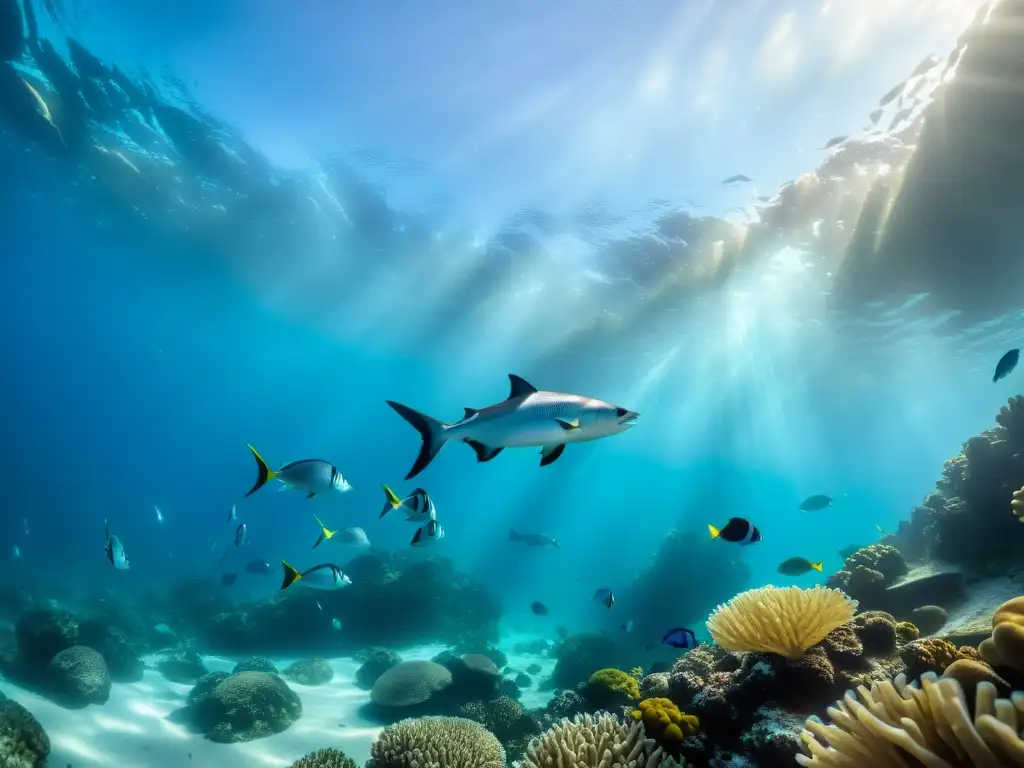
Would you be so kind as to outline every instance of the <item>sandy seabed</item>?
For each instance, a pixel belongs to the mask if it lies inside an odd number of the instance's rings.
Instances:
[[[216,744],[168,720],[167,715],[184,705],[191,686],[169,682],[157,670],[147,668],[141,682],[113,685],[108,703],[70,711],[36,694],[0,679],[0,692],[26,707],[38,719],[51,738],[51,752],[48,765],[52,768],[278,768],[286,768],[309,752],[325,747],[338,747],[361,766],[369,757],[371,744],[383,727],[360,718],[359,708],[369,701],[369,693],[356,687],[353,680],[360,663],[351,658],[344,657],[328,660],[334,671],[333,681],[321,686],[305,686],[289,681],[290,687],[300,696],[304,715],[286,732],[258,740],[236,744]],[[555,660],[540,656],[511,654],[510,647],[526,637],[512,637],[499,645],[508,656],[510,667],[522,672],[531,664],[539,664],[544,670],[534,677],[534,686],[523,691],[521,701],[528,709],[545,705],[551,693],[538,691],[536,685],[550,674]],[[403,660],[429,659],[446,648],[439,645],[402,650]],[[208,671],[231,671],[238,660],[209,655],[203,658]],[[281,670],[297,657],[271,657]]]

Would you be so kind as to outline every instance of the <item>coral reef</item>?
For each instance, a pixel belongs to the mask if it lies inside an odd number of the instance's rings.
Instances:
[[[1015,682],[1020,681],[1024,682],[1024,595],[1010,600],[1002,604],[995,612],[992,619],[992,635],[981,642],[978,648],[981,658],[998,671],[1002,672]]]
[[[948,641],[937,638],[926,638],[912,641],[902,648],[900,655],[906,666],[905,676],[911,681],[929,672],[938,674],[942,674],[944,670],[958,660],[965,659],[980,661],[980,655],[977,650],[968,646],[958,647]]]
[[[48,735],[32,714],[20,704],[3,698],[0,702],[0,764],[6,768],[45,768],[50,750],[50,741]]]
[[[856,600],[862,609],[883,607],[884,591],[909,571],[903,556],[895,547],[882,544],[874,544],[856,551],[846,559],[843,568],[829,577],[826,583],[830,587],[840,589]]]
[[[262,657],[249,657],[237,663],[233,669],[232,674],[249,671],[264,672],[275,675],[279,672],[277,666],[269,659]]]
[[[324,748],[305,756],[292,764],[289,768],[360,768],[355,761],[349,758],[341,751],[333,748]]]
[[[521,755],[525,750],[528,741],[535,735],[540,733],[541,729],[537,719],[524,708],[516,699],[506,696],[500,696],[495,699],[469,702],[458,707],[457,714],[461,717],[480,723],[500,741],[508,755]]]
[[[190,695],[190,705],[181,716],[193,729],[203,733],[212,741],[227,743],[253,740],[282,732],[291,726],[303,713],[300,699],[279,676],[263,672],[245,671],[222,678],[210,688],[209,682],[203,685],[204,690]]]
[[[184,650],[170,654],[159,661],[156,666],[159,672],[169,681],[184,684],[194,684],[208,672],[199,653],[192,650]]]
[[[374,647],[360,651],[355,658],[362,663],[356,673],[355,680],[357,686],[365,690],[370,690],[378,678],[387,671],[402,662],[401,657],[395,652],[385,648]]]
[[[370,759],[365,768],[415,768],[424,764],[436,768],[505,768],[505,752],[495,736],[475,721],[453,717],[423,717],[402,720],[384,729],[372,746]]]
[[[643,722],[626,723],[611,714],[600,712],[561,721],[529,744],[521,768],[549,768],[553,766],[569,766],[579,768],[682,768],[678,762],[664,754],[662,749],[645,736]]]
[[[958,682],[949,678],[938,679],[932,672],[922,676],[920,688],[908,684],[901,675],[894,683],[882,682],[850,692],[827,711],[833,723],[827,726],[816,718],[809,719],[801,736],[809,754],[797,755],[799,764],[808,768],[845,768],[856,765],[868,765],[997,766],[1020,765],[1024,747],[1019,734],[1024,721],[1011,701],[997,699],[996,688],[988,682],[978,683],[971,720],[966,697]]]
[[[332,682],[334,675],[334,670],[326,660],[311,658],[296,661],[283,670],[282,675],[295,683],[308,686],[317,686]]]
[[[583,692],[584,696],[594,709],[611,709],[617,706],[622,706],[640,698],[640,692],[639,683],[636,677],[618,669],[606,668],[594,672],[588,680]]]
[[[857,606],[841,590],[818,587],[803,589],[797,587],[783,588],[768,586],[743,592],[727,603],[716,608],[707,621],[708,630],[717,644],[723,648],[734,651],[759,651],[773,653],[791,659],[800,659],[806,650],[822,640],[832,630],[850,621]]]
[[[55,700],[67,707],[82,707],[92,704],[103,704],[108,700],[111,687],[111,681],[105,660],[99,652],[86,646],[73,646],[57,653],[49,662],[49,681],[48,686]]]

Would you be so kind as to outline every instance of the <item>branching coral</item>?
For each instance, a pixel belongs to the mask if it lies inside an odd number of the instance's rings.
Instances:
[[[358,764],[339,750],[332,748],[325,748],[309,754],[292,764],[291,768],[358,768]]]
[[[423,717],[402,720],[384,729],[372,746],[367,768],[415,768],[426,765],[436,768],[505,768],[505,752],[496,737],[479,724],[467,719],[452,717]]]
[[[672,701],[666,698],[650,698],[640,702],[637,708],[631,711],[631,717],[636,722],[643,722],[646,735],[653,739],[669,753],[677,754],[682,741],[697,731],[700,722],[697,717],[682,713]]]
[[[921,688],[908,685],[902,675],[894,683],[884,682],[874,684],[870,691],[863,687],[849,693],[827,711],[833,723],[827,726],[815,717],[807,721],[801,736],[809,755],[797,755],[799,764],[808,768],[850,768],[863,765],[888,766],[922,765],[931,768],[1001,768],[1024,765],[1024,744],[1018,734],[1024,723],[1024,717],[1010,700],[996,698],[996,688],[989,682],[978,683],[972,722],[964,692],[957,681],[928,673],[922,677]]]
[[[572,720],[563,720],[530,743],[521,768],[550,768],[555,765],[561,768],[685,768],[646,737],[642,721],[627,724],[607,712],[594,715],[581,715]]]
[[[852,620],[857,604],[839,590],[819,586],[809,589],[795,587],[783,588],[769,586],[743,592],[728,603],[717,607],[707,621],[707,626],[712,637],[719,646],[731,651],[756,651],[774,653],[790,659],[800,659],[807,649],[819,642],[834,629]]]

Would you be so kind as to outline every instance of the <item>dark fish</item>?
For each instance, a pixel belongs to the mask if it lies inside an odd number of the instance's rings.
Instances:
[[[222,573],[221,576],[221,584],[226,587],[232,586],[235,582],[238,576],[238,573]]]
[[[992,381],[996,382],[1010,374],[1015,368],[1019,360],[1019,349],[1015,349],[1010,350],[1003,355],[997,364]]]
[[[824,146],[819,149],[825,150],[830,149],[840,144],[845,141],[849,137],[845,135],[835,136],[828,140]]]
[[[555,629],[556,634],[560,639],[564,640],[568,638],[569,634],[568,630],[564,627],[558,625]]]
[[[902,81],[894,86],[880,99],[879,104],[880,107],[884,107],[896,99],[905,87],[905,81]]]
[[[837,551],[839,555],[845,560],[861,549],[861,547],[856,545],[849,545]]]
[[[530,547],[560,548],[558,541],[552,537],[545,534],[535,533],[519,533],[510,528],[509,531],[509,541],[517,543],[522,543]]]
[[[924,74],[934,67],[940,61],[936,57],[929,55],[922,60],[909,75],[908,79],[916,77]]]
[[[828,495],[818,494],[810,496],[800,503],[799,508],[800,511],[818,511],[830,507],[832,503],[832,499]]]
[[[737,174],[724,179],[721,183],[724,185],[739,183],[747,183],[752,181],[751,178],[743,174]]]
[[[778,572],[784,575],[791,576],[797,576],[805,574],[812,570],[822,572],[823,565],[823,561],[813,562],[801,557],[793,557],[781,563],[778,568]]]
[[[712,539],[720,538],[725,541],[745,545],[753,544],[762,540],[761,532],[748,521],[742,518],[735,517],[730,519],[724,527],[719,529],[709,524],[708,526]]]
[[[530,606],[532,614],[539,616],[544,616],[548,615],[549,609],[542,603],[538,601],[534,601]]]
[[[684,648],[689,649],[696,647],[698,643],[695,634],[692,630],[685,628],[674,628],[667,631],[662,638],[662,644],[668,645],[674,648],[680,649]]]
[[[614,596],[611,589],[605,588],[600,588],[595,593],[592,599],[596,601],[600,602],[610,609],[614,604]]]
[[[248,562],[245,567],[245,571],[250,574],[257,575],[265,575],[271,573],[271,564],[265,560],[257,558]]]
[[[875,125],[884,113],[884,110],[879,108],[873,111],[869,114],[869,118],[871,125]]]

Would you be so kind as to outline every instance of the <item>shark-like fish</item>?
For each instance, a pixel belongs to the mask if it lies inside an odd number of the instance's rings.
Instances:
[[[640,415],[636,412],[596,399],[579,395],[544,391],[539,390],[517,375],[509,374],[511,389],[508,399],[482,409],[465,408],[464,418],[456,423],[447,424],[402,404],[388,400],[388,404],[420,433],[422,440],[421,449],[406,479],[416,476],[428,466],[446,442],[453,439],[460,440],[471,446],[476,453],[478,462],[490,461],[506,447],[541,447],[541,466],[548,466],[561,456],[567,444],[598,439],[620,433],[630,428]]]

